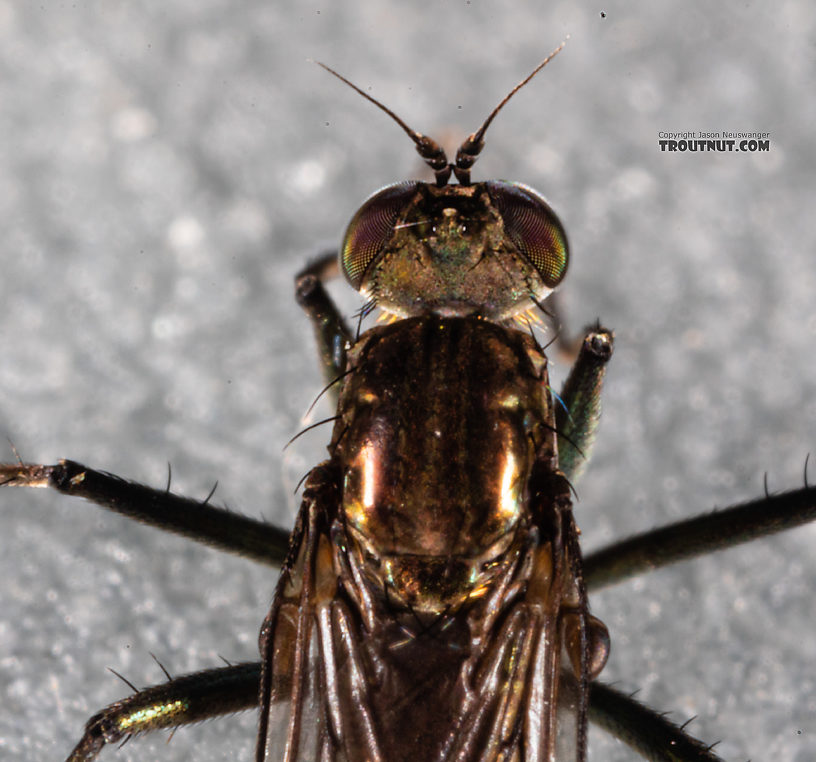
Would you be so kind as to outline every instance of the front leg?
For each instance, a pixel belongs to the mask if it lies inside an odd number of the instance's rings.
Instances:
[[[334,302],[325,288],[325,282],[339,275],[337,256],[333,251],[322,256],[296,275],[296,297],[299,304],[306,312],[312,323],[325,380],[332,386],[332,392],[335,399],[337,394],[334,383],[346,370],[346,352],[353,342],[351,334]]]
[[[179,534],[202,543],[269,565],[280,566],[288,549],[289,533],[275,526],[210,505],[207,500],[202,501],[194,500],[125,480],[112,474],[94,470],[73,461],[63,460],[55,465],[25,464],[0,464],[0,486],[37,487],[48,487],[68,495],[85,498],[109,510],[158,528]]]
[[[578,353],[577,358],[561,391],[560,404],[556,403],[556,426],[558,437],[559,467],[573,486],[581,478],[590,458],[601,414],[601,392],[607,365],[612,356],[615,334],[597,324],[587,330]]]

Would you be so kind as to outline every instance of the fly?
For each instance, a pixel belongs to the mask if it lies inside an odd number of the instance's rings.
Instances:
[[[644,571],[810,521],[814,516],[814,489],[809,487],[701,516],[618,543],[582,559],[571,501],[572,485],[580,478],[597,429],[602,381],[613,347],[613,333],[597,325],[588,330],[557,403],[549,386],[547,357],[529,326],[529,315],[563,280],[570,259],[566,233],[554,211],[538,192],[517,182],[470,180],[488,128],[505,103],[560,51],[561,45],[501,101],[478,130],[465,140],[451,163],[435,140],[414,131],[390,110],[324,65],[400,124],[435,175],[435,183],[401,182],[380,190],[365,201],[348,226],[338,257],[323,258],[299,273],[295,293],[313,324],[328,386],[338,405],[327,459],[308,474],[296,526],[291,533],[209,504],[146,487],[65,459],[54,466],[19,463],[0,466],[0,485],[55,488],[135,519],[283,569],[260,636],[261,660],[189,674],[135,693],[92,716],[68,760],[94,760],[105,746],[158,728],[171,728],[243,709],[260,708],[255,760],[292,762],[586,760],[588,721],[599,723],[649,759],[716,760],[715,753],[664,717],[596,680],[610,652],[608,629],[590,613],[586,592]],[[338,271],[366,298],[365,315],[376,306],[394,319],[355,336],[324,287]]]

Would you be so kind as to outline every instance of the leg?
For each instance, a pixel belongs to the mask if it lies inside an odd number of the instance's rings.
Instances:
[[[105,745],[126,741],[132,735],[164,728],[173,728],[223,715],[257,707],[261,663],[243,663],[221,668],[202,671],[172,679],[166,683],[149,687],[109,706],[91,718],[86,725],[83,736],[68,758],[67,762],[84,762],[95,759]]]
[[[346,369],[346,350],[353,342],[352,337],[343,319],[324,286],[325,281],[338,275],[337,255],[333,252],[323,255],[296,276],[296,297],[298,302],[304,309],[312,322],[325,378],[328,384],[333,384]]]
[[[49,487],[68,495],[82,497],[112,511],[164,530],[177,533],[202,543],[243,556],[264,564],[280,566],[286,556],[289,533],[272,525],[209,505],[207,499],[203,502],[175,495],[165,490],[156,490],[104,472],[95,471],[73,461],[64,460],[53,466],[29,464],[0,464],[0,486]]]
[[[765,498],[689,519],[635,536],[588,555],[584,559],[584,578],[589,589],[596,589],[621,581],[637,574],[676,562],[723,549],[803,524],[816,519],[816,487],[805,488]]]
[[[664,716],[604,684],[594,682],[591,686],[589,716],[591,722],[609,732],[649,760],[671,760],[675,762],[722,762],[721,758],[715,755],[711,749],[687,734]]]
[[[597,325],[587,331],[575,362],[561,392],[561,404],[556,403],[556,427],[558,434],[559,467],[573,485],[580,479],[587,465],[595,439],[601,411],[601,390],[607,364],[613,352],[613,333]]]

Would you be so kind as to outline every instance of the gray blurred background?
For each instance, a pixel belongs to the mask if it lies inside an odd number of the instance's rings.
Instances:
[[[456,145],[529,70],[569,34],[566,50],[510,103],[491,129],[473,179],[520,179],[548,196],[569,232],[573,259],[562,295],[573,330],[599,316],[618,332],[597,456],[579,489],[578,517],[587,549],[650,526],[761,495],[764,472],[772,490],[798,487],[807,452],[816,452],[816,293],[814,189],[814,15],[808,2],[687,4],[657,9],[653,3],[545,4],[538,1],[280,3],[240,0],[0,2],[0,429],[29,461],[68,458],[162,487],[170,461],[176,491],[203,498],[218,478],[217,496],[237,510],[292,525],[295,483],[323,454],[330,431],[319,428],[282,453],[321,384],[308,323],[292,299],[292,276],[317,250],[335,245],[360,202],[377,187],[421,173],[412,145],[392,122],[306,59],[325,60],[393,108],[412,126]],[[151,651],[175,674],[257,655],[257,633],[272,594],[276,573],[49,494],[11,491],[0,494],[0,757],[6,760],[62,760],[95,710],[129,692],[105,667],[114,667],[140,686],[162,680]],[[807,528],[638,579],[597,595],[592,606],[612,632],[613,651],[605,676],[681,722],[696,714],[690,729],[728,759],[812,761],[816,756],[813,624],[816,528]],[[104,756],[120,760],[251,759],[255,717],[246,715],[139,741]],[[658,131],[770,131],[770,153],[661,154]],[[628,750],[593,731],[592,760],[631,760]]]

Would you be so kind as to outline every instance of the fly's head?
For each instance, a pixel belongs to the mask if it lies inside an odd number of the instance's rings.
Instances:
[[[380,190],[365,202],[349,224],[341,250],[341,266],[349,282],[385,310],[401,317],[432,313],[447,316],[478,314],[490,320],[503,320],[542,301],[564,277],[568,258],[566,235],[554,212],[537,192],[516,182],[492,181],[472,184],[439,186],[420,182],[399,183]]]
[[[457,152],[455,163],[449,163],[443,149],[433,140],[409,128],[398,116],[334,71],[324,67],[392,117],[413,140],[420,155],[435,172],[437,183],[405,182],[387,186],[367,199],[348,225],[340,252],[341,269],[351,285],[385,310],[401,318],[432,313],[444,316],[477,315],[495,321],[505,320],[540,303],[562,281],[568,265],[568,247],[565,231],[553,210],[538,192],[522,184],[503,181],[470,183],[470,169],[484,146],[484,135],[490,123],[509,98],[562,49],[563,43],[501,101],[477,132],[468,137]],[[447,184],[452,174],[459,182],[455,185]]]

